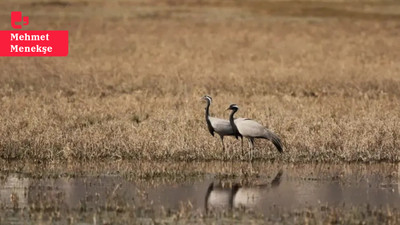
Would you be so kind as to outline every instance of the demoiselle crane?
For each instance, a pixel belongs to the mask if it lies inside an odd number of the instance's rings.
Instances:
[[[275,134],[257,122],[253,120],[245,118],[240,118],[234,119],[234,115],[240,108],[235,104],[231,104],[227,110],[232,110],[229,119],[231,125],[233,130],[236,134],[234,135],[239,135],[245,137],[249,140],[250,150],[250,156],[252,159],[252,152],[254,149],[254,139],[257,138],[268,139],[274,144],[278,151],[282,153],[283,150],[280,138]]]
[[[212,136],[214,136],[214,133],[217,133],[220,137],[222,144],[224,152],[225,151],[224,138],[224,136],[234,136],[237,138],[239,135],[233,131],[232,127],[229,121],[229,120],[222,119],[213,117],[210,116],[209,109],[212,101],[212,97],[205,95],[202,99],[206,101],[207,105],[205,109],[205,118],[207,123],[208,129]]]

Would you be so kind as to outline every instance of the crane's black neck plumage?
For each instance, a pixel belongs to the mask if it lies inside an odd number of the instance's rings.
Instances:
[[[234,122],[234,115],[238,110],[239,109],[235,108],[234,109],[233,108],[229,118],[230,123],[232,127],[233,132],[236,138],[237,140],[239,136],[240,138],[241,136],[241,135],[238,130],[236,124]]]
[[[208,207],[208,204],[210,195],[213,190],[214,186],[213,181],[209,186],[207,190],[207,192],[205,198],[205,208],[207,214],[209,209]]]
[[[232,210],[234,206],[233,201],[239,189],[241,188],[239,184],[234,184],[231,190],[229,201],[229,206],[230,210]]]
[[[211,103],[210,100],[207,99],[207,105],[205,109],[205,117],[209,131],[210,132],[213,137],[214,135],[214,129],[211,124],[209,117],[209,108]]]

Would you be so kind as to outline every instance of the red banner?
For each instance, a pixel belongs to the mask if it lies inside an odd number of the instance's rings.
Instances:
[[[68,31],[36,31],[20,31],[0,31],[0,56],[42,56],[46,57],[57,56],[68,56]]]

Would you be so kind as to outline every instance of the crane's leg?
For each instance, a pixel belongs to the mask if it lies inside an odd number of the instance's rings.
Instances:
[[[242,152],[241,154],[243,157],[244,153],[243,141],[243,137],[241,137],[241,150]]]
[[[226,151],[224,143],[224,138],[221,134],[220,136],[221,140],[224,153],[226,153]]]
[[[249,147],[249,158],[251,158],[251,153],[252,149],[251,142],[250,138],[247,138]]]
[[[250,153],[250,160],[254,159],[253,158],[254,144],[254,138],[249,138]]]
[[[247,138],[249,147],[251,150],[252,148],[251,138]]]

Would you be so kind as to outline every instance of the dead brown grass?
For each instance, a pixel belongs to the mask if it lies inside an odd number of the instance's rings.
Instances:
[[[256,159],[296,162],[323,161],[329,162],[350,161],[400,161],[400,104],[400,45],[399,38],[400,18],[391,10],[400,6],[394,2],[340,4],[308,2],[305,7],[318,11],[322,6],[331,9],[329,16],[321,16],[317,13],[290,13],[293,7],[286,3],[286,7],[276,7],[276,3],[262,3],[255,1],[237,4],[209,2],[202,4],[177,4],[180,2],[148,3],[132,1],[97,1],[81,2],[72,0],[62,4],[51,4],[47,2],[22,1],[18,3],[7,1],[0,3],[1,21],[8,21],[9,12],[18,8],[31,18],[30,29],[65,29],[70,31],[70,55],[64,58],[1,58],[0,91],[0,156],[5,159],[53,160],[58,159],[77,160],[127,158],[151,160],[215,160],[246,159],[239,155],[240,142],[227,138],[230,154],[223,153],[218,139],[209,136],[204,119],[204,104],[198,100],[206,93],[214,97],[212,112],[219,117],[229,117],[224,110],[231,102],[240,105],[239,116],[253,118],[263,123],[281,136],[285,144],[285,154],[279,155],[267,141],[256,141],[258,152]],[[348,10],[357,10],[360,16],[348,16]],[[0,29],[10,29],[9,24],[1,23]],[[334,10],[346,10],[345,15]]]

